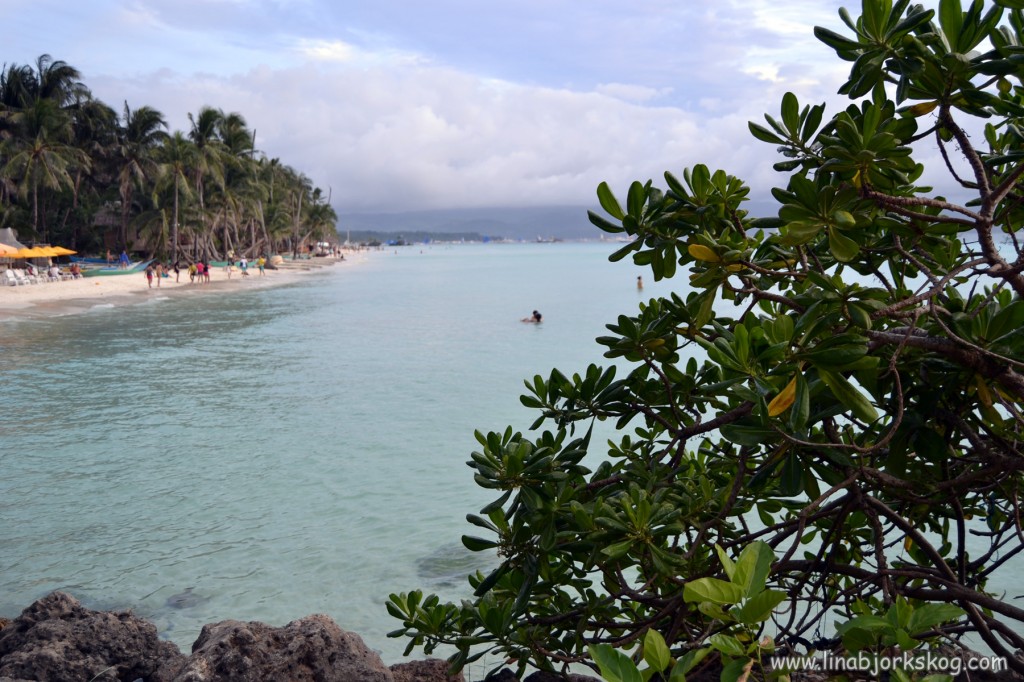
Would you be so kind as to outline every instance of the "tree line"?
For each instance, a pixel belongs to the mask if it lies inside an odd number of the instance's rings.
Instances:
[[[241,114],[206,106],[188,115],[189,131],[170,131],[164,114],[150,106],[130,107],[126,101],[120,113],[93,95],[74,66],[43,53],[32,65],[5,64],[0,72],[0,228],[13,227],[21,240],[60,244],[87,253],[120,248],[171,260],[220,259],[230,252],[241,254],[296,252],[309,241],[336,238],[337,215],[323,191],[303,173],[255,149],[255,134]]]

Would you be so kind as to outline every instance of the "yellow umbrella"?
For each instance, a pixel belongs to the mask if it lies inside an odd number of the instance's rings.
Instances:
[[[45,257],[47,256],[42,247],[33,247],[27,248],[20,249],[13,254],[13,257],[18,258],[30,258]]]
[[[17,248],[1,243],[0,244],[0,257],[10,257],[14,255],[18,250]]]
[[[57,256],[62,256],[75,254],[78,252],[61,246],[50,247]]]

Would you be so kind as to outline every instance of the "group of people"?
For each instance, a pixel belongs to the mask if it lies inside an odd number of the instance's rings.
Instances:
[[[167,265],[157,262],[146,267],[145,274],[149,288],[153,287],[154,280],[159,288],[162,278],[170,277],[170,271],[174,272],[176,282],[180,282],[181,266],[179,262]],[[211,272],[212,268],[209,261],[200,260],[188,265],[187,270],[191,283],[209,283],[211,279]],[[236,261],[243,277],[249,276],[247,259],[243,257]],[[266,259],[262,255],[255,261],[260,275],[265,275]],[[231,255],[225,267],[230,279],[234,269],[236,260]]]
[[[67,270],[62,270],[59,265],[50,261],[49,266],[42,270],[30,262],[26,263],[25,272],[28,276],[36,278],[44,278],[53,281],[59,281],[63,279],[77,279],[83,277],[80,266],[76,263],[72,263]]]

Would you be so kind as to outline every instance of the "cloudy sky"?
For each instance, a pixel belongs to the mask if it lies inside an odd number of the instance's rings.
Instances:
[[[842,30],[835,0],[0,0],[4,40],[0,62],[31,63],[45,52],[78,68],[95,95],[116,109],[151,105],[164,113],[172,129],[188,130],[187,114],[205,105],[241,113],[256,132],[257,149],[298,169],[331,194],[338,212],[393,212],[416,209],[503,206],[594,205],[596,185],[605,179],[622,195],[631,180],[655,179],[700,162],[741,176],[762,196],[778,181],[770,169],[775,150],[750,138],[746,123],[778,110],[782,94],[790,89],[804,102],[832,101],[849,68],[811,34],[814,24]]]

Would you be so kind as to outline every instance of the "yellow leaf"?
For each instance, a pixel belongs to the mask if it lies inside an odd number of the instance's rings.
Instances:
[[[928,102],[922,102],[910,107],[909,110],[912,116],[917,117],[930,113],[938,106],[938,101],[930,101]]]
[[[778,416],[786,411],[795,401],[797,377],[795,375],[786,386],[768,405],[768,416],[773,417]]]
[[[726,266],[726,270],[730,272],[738,272],[742,271],[745,267],[741,264],[735,263]]]
[[[721,260],[716,253],[711,249],[703,245],[697,244],[692,244],[688,246],[688,253],[694,258],[701,261],[714,262],[718,262]]]
[[[904,543],[904,547],[906,551],[910,551],[913,545],[913,541],[911,537],[907,536]]]
[[[977,388],[977,393],[979,400],[984,407],[992,407],[993,403],[993,397],[991,391],[980,375],[975,375],[974,382]]]

